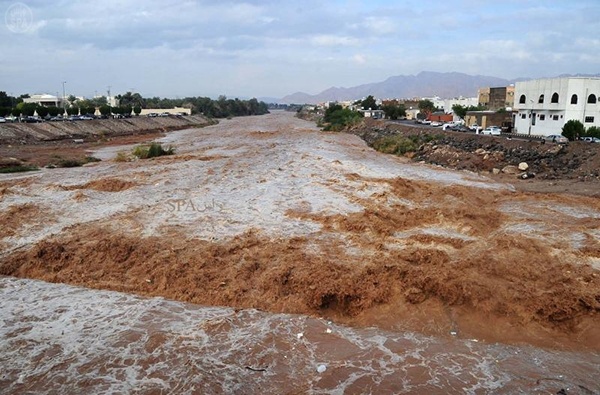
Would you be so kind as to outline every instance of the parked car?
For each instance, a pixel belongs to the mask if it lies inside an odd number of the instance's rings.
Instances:
[[[590,136],[581,138],[582,141],[592,143],[600,143],[600,138],[594,137],[588,137]]]
[[[443,124],[437,121],[432,121],[430,124],[430,126],[435,127],[443,126],[441,125]]]
[[[17,117],[10,115],[12,116],[9,116],[5,117],[6,122],[15,122],[19,119]]]
[[[4,117],[0,117],[0,123],[6,123],[7,122],[5,118]]]
[[[484,129],[483,128],[482,134],[487,135],[501,135],[502,130],[501,129],[500,127],[496,126],[490,126]]]
[[[456,125],[452,127],[451,126],[450,130],[460,132],[469,132],[470,130],[470,129],[463,125]]]
[[[36,116],[28,116],[24,118],[23,117],[22,122],[29,123],[37,123],[42,122],[42,119],[40,117]]]
[[[476,131],[476,132],[480,130],[482,128],[476,123],[469,126],[469,129],[472,131]]]
[[[568,144],[569,140],[565,137],[561,135],[547,135],[549,136],[544,136],[544,140],[559,144]]]
[[[159,115],[160,114],[156,113],[152,112],[154,113],[149,113],[148,112],[147,117],[158,117]]]

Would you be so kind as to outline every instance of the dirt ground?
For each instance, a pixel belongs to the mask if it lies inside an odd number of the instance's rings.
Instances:
[[[280,112],[266,116],[234,119],[202,129],[173,132],[162,140],[175,143],[178,155],[120,164],[109,159],[85,168],[45,170],[31,174],[0,177],[0,246],[0,274],[150,295],[197,303],[316,315],[355,325],[417,331],[421,333],[568,348],[600,350],[600,201],[597,196],[528,192],[470,171],[453,171],[375,152],[355,135],[320,132],[310,123],[294,118],[292,114]],[[535,183],[557,182],[536,179]]]
[[[416,152],[406,155],[416,162],[423,162],[452,169],[478,172],[498,181],[511,183],[519,190],[531,192],[552,193],[566,193],[600,197],[600,144],[593,144],[580,141],[571,142],[567,145],[544,143],[537,139],[512,138],[480,135],[449,131],[443,131],[439,128],[424,127],[367,119],[364,122],[350,129],[350,133],[358,135],[371,145],[379,139],[390,136],[418,137],[424,140]],[[517,166],[521,163],[526,163],[528,167],[526,171],[518,171]],[[523,173],[527,173],[527,179],[519,178]]]

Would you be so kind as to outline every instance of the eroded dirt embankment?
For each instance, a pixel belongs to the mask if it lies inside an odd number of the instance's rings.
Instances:
[[[115,165],[109,163],[79,170],[68,183],[55,172],[34,181],[13,180],[0,183],[0,223],[10,223],[10,231],[0,234],[5,253],[0,260],[1,274],[165,297],[196,303],[320,315],[351,323],[447,335],[451,333],[492,340],[527,341],[548,345],[600,349],[599,317],[600,307],[600,202],[597,198],[519,193],[476,176],[437,170],[376,153],[348,135],[320,133],[309,129],[293,131],[287,122],[298,122],[272,116],[250,120],[247,126],[239,120],[201,130],[200,135],[181,136],[189,152],[164,159]],[[23,222],[13,220],[18,212],[24,212]],[[174,196],[184,203],[175,211]]]
[[[514,183],[517,188],[534,191],[566,192],[600,196],[600,145],[579,141],[572,142],[567,145],[544,143],[536,138],[529,142],[525,139],[478,135],[451,131],[444,131],[439,128],[423,127],[367,119],[346,131],[360,137],[371,146],[377,145],[383,139],[397,136],[415,140],[415,150],[406,154],[414,161],[420,161],[453,169],[480,172],[502,181]],[[527,163],[527,171],[521,171],[516,167],[521,163]],[[526,181],[518,178],[523,173],[529,173]]]
[[[0,144],[15,144],[19,145],[30,144],[37,144],[48,141],[71,139],[105,139],[109,137],[126,135],[168,131],[197,126],[205,126],[213,122],[202,116],[160,117],[148,117],[142,116],[123,119],[107,119],[84,121],[73,121],[33,123],[8,123],[0,124]]]

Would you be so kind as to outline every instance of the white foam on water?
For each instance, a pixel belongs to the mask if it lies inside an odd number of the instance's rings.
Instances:
[[[441,339],[410,333],[398,333],[371,328],[361,329],[347,327],[300,315],[271,314],[254,310],[237,311],[227,308],[198,306],[156,298],[144,298],[116,292],[92,290],[31,280],[2,277],[0,283],[0,387],[5,394],[38,393],[150,393],[237,393],[254,394],[287,392],[296,389],[312,393],[348,393],[365,392],[450,393],[513,392],[550,391],[555,394],[560,388],[586,388],[596,392],[600,390],[596,379],[600,358],[599,353],[575,353],[483,343],[459,339]]]

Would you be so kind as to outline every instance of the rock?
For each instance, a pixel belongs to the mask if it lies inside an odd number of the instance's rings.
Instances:
[[[482,148],[477,148],[479,149],[475,150],[475,154],[480,155],[484,155],[488,152]]]
[[[325,372],[327,368],[325,364],[320,364],[319,366],[318,364],[317,371],[319,373],[323,373]]]
[[[517,174],[519,171],[517,166],[511,165],[507,165],[509,166],[505,166],[502,170],[503,173],[508,174]]]
[[[526,179],[533,178],[535,177],[535,173],[523,173],[519,175],[518,178],[522,179]]]
[[[496,175],[500,173],[501,171],[501,170],[497,168],[493,168],[492,171],[493,174]]]
[[[520,164],[519,162],[518,169],[522,171],[526,171],[529,167],[529,165],[525,162],[521,162]]]

